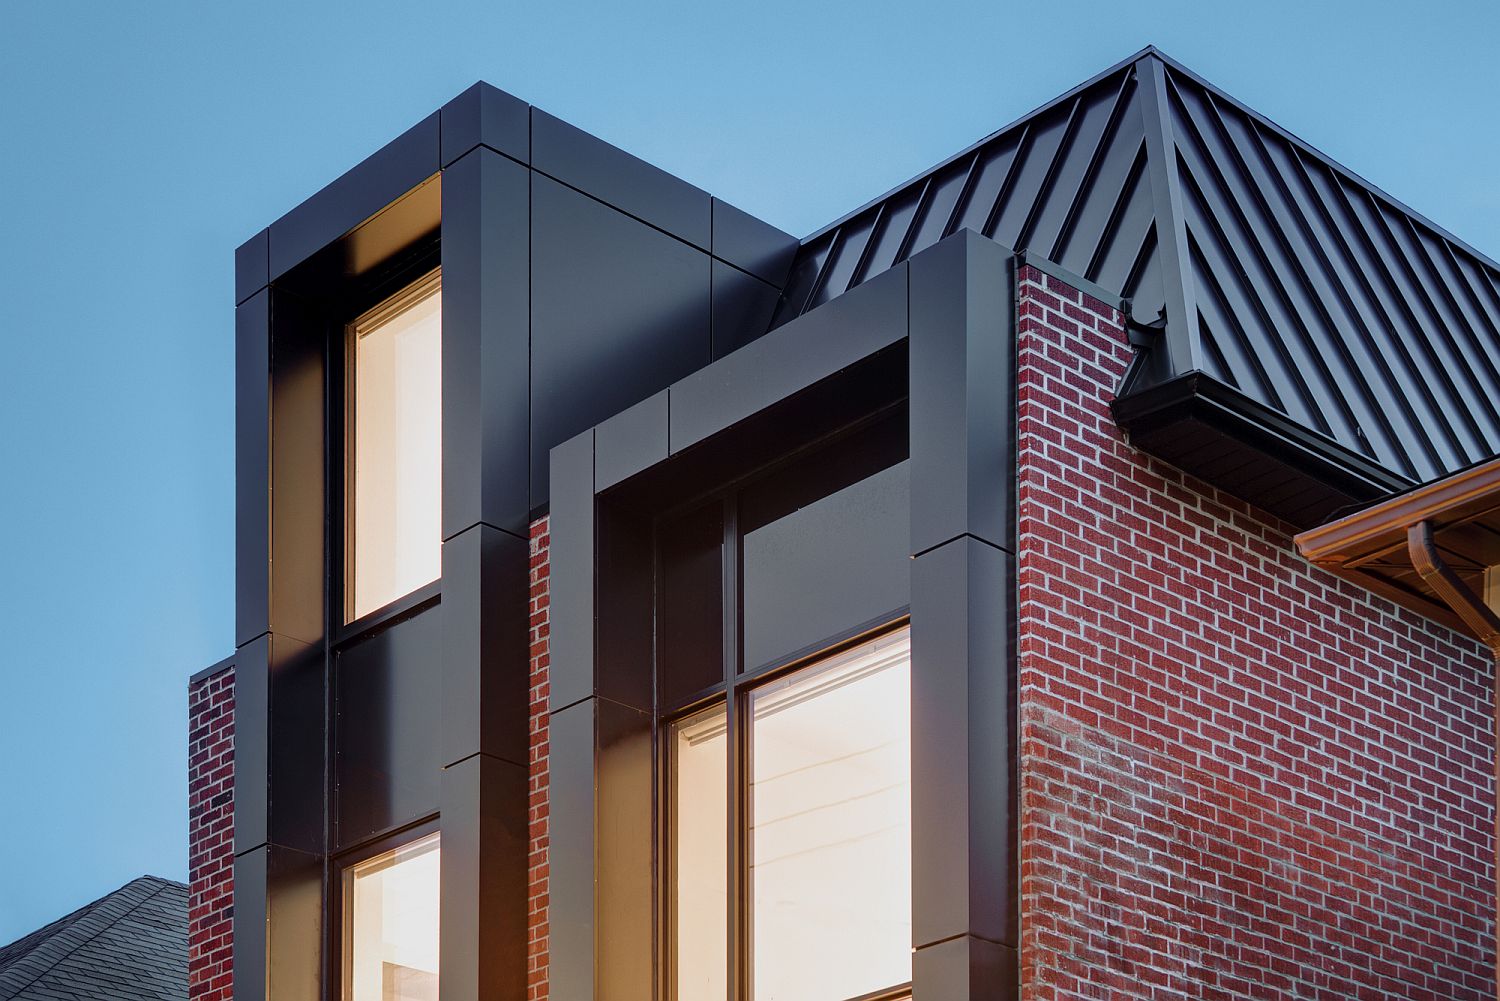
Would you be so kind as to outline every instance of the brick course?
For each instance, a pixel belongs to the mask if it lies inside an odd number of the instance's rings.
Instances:
[[[188,997],[194,1001],[232,1001],[232,966],[233,854],[234,667],[230,667],[189,684],[189,854]]]
[[[548,904],[549,882],[548,853],[549,821],[548,807],[549,753],[548,726],[550,703],[549,670],[550,627],[549,616],[550,573],[549,550],[550,545],[549,518],[543,517],[530,525],[530,660],[528,942],[527,1001],[546,1001],[549,995],[548,942]]]
[[[1019,272],[1018,415],[1018,677],[1021,738],[1022,996],[1027,1001],[1073,998],[1492,999],[1493,753],[1489,659],[1469,640],[1312,568],[1296,555],[1288,526],[1128,446],[1110,418],[1107,406],[1131,356],[1117,311],[1030,267]]]

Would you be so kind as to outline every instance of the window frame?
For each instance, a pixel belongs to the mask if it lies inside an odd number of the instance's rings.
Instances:
[[[727,788],[727,907],[728,1001],[752,1001],[751,965],[752,933],[749,835],[752,715],[750,701],[757,690],[852,650],[911,628],[909,608],[901,608],[874,624],[868,624],[832,638],[813,653],[801,652],[741,674],[729,660],[723,687],[709,694],[702,693],[660,715],[659,732],[668,735],[674,726],[721,706],[725,708]],[[663,978],[660,996],[671,1001],[690,1001],[679,997],[676,986],[676,826],[675,749],[671,740],[659,740],[658,769],[666,787],[660,799],[661,907]],[[911,996],[911,980],[854,997],[829,1001],[897,1001]]]
[[[380,856],[436,835],[439,837],[438,848],[441,853],[441,825],[439,816],[430,816],[422,820],[375,836],[330,857],[326,871],[328,882],[325,893],[327,922],[325,933],[325,955],[330,959],[325,965],[327,989],[326,997],[347,1001],[345,992],[349,953],[352,948],[350,903],[345,888],[346,878],[355,868]]]
[[[332,355],[340,364],[330,367],[330,396],[336,429],[329,439],[339,444],[339,454],[329,456],[330,519],[338,519],[338,528],[329,534],[338,547],[331,560],[330,602],[331,634],[335,644],[434,604],[441,595],[442,575],[356,617],[354,577],[357,542],[355,538],[355,459],[357,415],[357,353],[360,328],[394,317],[432,295],[442,296],[442,268],[433,252],[422,252],[388,275],[346,314],[354,317],[337,325]]]
[[[879,425],[900,413],[900,406],[881,408],[829,438],[818,439],[745,476],[658,513],[651,521],[653,617],[659,622],[663,612],[663,541],[672,524],[712,505],[720,505],[721,539],[721,677],[713,683],[667,702],[663,682],[665,649],[659,634],[651,652],[655,708],[657,796],[656,822],[658,957],[657,997],[670,1001],[697,1001],[679,997],[677,989],[675,759],[671,733],[676,725],[720,706],[725,708],[727,786],[727,1001],[751,1001],[752,929],[749,839],[750,793],[750,698],[758,689],[858,647],[912,627],[909,602],[759,665],[744,664],[743,533],[740,516],[740,496],[815,454],[831,448],[871,448],[877,472],[909,459],[909,448],[886,452],[891,444],[879,436]],[[912,995],[911,980],[859,996],[829,1001],[903,1001]]]

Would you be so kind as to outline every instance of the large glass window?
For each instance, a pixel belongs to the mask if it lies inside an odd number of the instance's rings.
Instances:
[[[356,320],[352,326],[350,359],[352,366],[347,512],[349,553],[346,592],[346,620],[356,619],[438,578],[441,571],[441,303],[439,274],[434,272]]]
[[[343,1001],[437,1001],[439,976],[439,836],[434,834],[346,869],[344,879],[344,936]]]
[[[737,966],[744,973],[750,1001],[838,1001],[897,991],[911,980],[910,647],[908,630],[900,630],[735,695],[743,709],[743,735],[735,736],[727,703],[673,726],[673,936],[677,1001],[709,1001],[726,996],[725,986]],[[743,776],[743,813],[731,838],[730,775]],[[733,916],[743,933],[743,946],[731,946]],[[739,746],[743,761],[731,768],[731,748]],[[730,888],[742,886],[742,900],[730,902]]]

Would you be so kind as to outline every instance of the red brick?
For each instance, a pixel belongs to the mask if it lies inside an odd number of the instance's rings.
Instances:
[[[1296,554],[1287,525],[1124,444],[1107,408],[1131,355],[1116,310],[1028,266],[1018,272],[1018,658],[1021,773],[1022,997],[1028,1001],[1068,998],[1493,998],[1493,794],[1489,664],[1475,643],[1309,567]]]

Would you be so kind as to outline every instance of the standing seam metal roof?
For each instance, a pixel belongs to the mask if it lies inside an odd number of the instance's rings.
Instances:
[[[964,227],[1018,250],[1038,254],[1131,301],[1133,317],[1147,322],[1165,310],[1166,332],[1127,391],[1130,395],[1196,372],[1304,427],[1311,435],[1383,469],[1385,487],[1424,481],[1500,452],[1500,265],[1151,47],[803,241],[773,326],[800,315]]]

